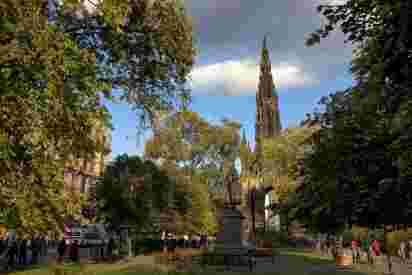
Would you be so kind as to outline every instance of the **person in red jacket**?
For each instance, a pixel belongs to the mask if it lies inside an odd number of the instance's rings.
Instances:
[[[372,248],[375,256],[380,256],[381,252],[380,249],[380,245],[379,241],[375,239],[376,240],[373,240],[372,244]]]
[[[352,249],[353,261],[354,264],[360,263],[360,256],[359,245],[358,241],[354,239],[353,241],[352,239],[351,245]]]

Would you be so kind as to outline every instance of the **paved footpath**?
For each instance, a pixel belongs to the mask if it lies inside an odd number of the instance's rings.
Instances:
[[[334,274],[338,272],[338,274],[351,274],[352,272],[361,273],[366,275],[373,274],[388,274],[388,269],[383,257],[379,257],[376,261],[374,266],[370,266],[367,264],[361,264],[351,268],[337,268],[334,263],[326,264],[317,264],[306,262],[302,259],[298,259],[288,255],[282,255],[277,257],[275,263],[272,263],[270,259],[257,259],[257,263],[253,273],[269,273],[271,272],[279,274],[292,274],[307,275]],[[408,264],[402,264],[399,258],[393,259],[392,275],[412,275],[412,262]],[[247,268],[243,267],[232,267],[230,271],[243,272],[247,272]]]
[[[392,257],[392,271],[394,275],[412,275],[412,262],[406,263],[402,263],[399,257]],[[384,273],[384,274],[388,274],[388,268],[387,261],[386,257],[378,257],[378,258],[373,267],[369,267],[366,265],[361,266],[361,269],[365,270],[365,268],[371,270],[373,270]]]

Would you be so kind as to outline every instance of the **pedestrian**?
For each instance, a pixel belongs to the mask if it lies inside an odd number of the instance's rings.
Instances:
[[[114,242],[114,241],[113,237],[110,237],[107,248],[107,255],[109,258],[109,260],[111,260],[113,256]]]
[[[400,243],[398,253],[399,257],[400,257],[402,262],[405,263],[406,263],[406,243],[403,239]]]
[[[18,248],[17,243],[16,241],[12,241],[12,242],[8,250],[7,256],[8,260],[8,268],[11,270],[16,267],[15,266],[17,253]]]
[[[27,241],[28,240],[24,239],[20,241],[19,252],[19,258],[18,260],[19,264],[24,265],[28,264],[27,263]]]
[[[184,237],[184,248],[188,248],[189,247],[188,240],[189,242],[189,238],[187,234],[185,234]]]
[[[362,253],[367,256],[367,260],[368,264],[370,260],[369,257],[369,241],[366,236],[366,238],[362,239],[361,244]]]
[[[36,236],[31,242],[31,247],[32,255],[31,264],[36,264],[38,263],[39,251],[39,242]]]
[[[405,239],[404,244],[404,253],[405,263],[409,262],[410,258],[411,260],[411,254],[410,256],[411,252],[412,246],[407,239],[406,241]]]
[[[328,256],[328,241],[327,239],[323,239],[321,242],[321,250],[323,255]]]
[[[384,256],[386,255],[387,264],[388,268],[388,274],[392,274],[392,266],[393,266],[391,254],[389,252],[388,246],[388,242],[386,241],[387,242],[383,242],[382,249],[381,248],[382,256]]]
[[[169,249],[172,254],[173,255],[175,251],[177,243],[176,238],[175,236],[172,236],[169,243]]]
[[[370,244],[368,250],[368,263],[372,265],[374,264],[374,258],[375,254],[374,253],[374,249],[372,244]]]
[[[326,256],[329,256],[331,254],[330,251],[331,245],[331,241],[330,239],[326,239],[325,242],[325,252]]]
[[[359,263],[358,251],[358,247],[359,245],[357,241],[358,240],[353,239],[351,243],[352,253],[353,259],[353,263],[355,264]]]
[[[0,239],[0,256],[2,255],[5,250],[7,246],[6,247],[5,242],[1,237]]]
[[[64,258],[64,256],[66,249],[66,243],[64,239],[62,239],[59,243],[58,247],[57,251],[58,249],[58,262],[62,262]]]
[[[374,256],[380,256],[381,252],[380,251],[380,244],[378,240],[374,239],[372,243],[372,247],[374,254]]]
[[[73,262],[77,263],[79,260],[79,248],[78,241],[76,240],[71,244],[70,251],[70,258]]]

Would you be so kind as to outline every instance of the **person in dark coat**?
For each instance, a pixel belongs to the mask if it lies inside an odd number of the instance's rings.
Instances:
[[[114,240],[112,236],[109,240],[107,248],[107,255],[109,258],[110,259],[112,258],[113,254],[114,244]]]
[[[177,245],[177,241],[175,236],[174,236],[170,239],[169,248],[170,252],[173,254],[175,251]]]
[[[15,266],[15,262],[18,250],[17,242],[15,241],[13,241],[10,246],[7,254],[8,260],[8,267],[9,269],[13,269]]]
[[[28,240],[24,239],[22,241],[21,239],[19,250],[19,264],[24,265],[26,265],[27,261],[27,241]]]
[[[58,262],[62,262],[63,260],[64,255],[66,250],[66,243],[64,239],[62,239],[59,243],[58,247],[57,251],[58,249]]]
[[[6,241],[1,239],[0,240],[0,255],[4,252],[7,247],[6,245]]]
[[[31,264],[37,264],[39,255],[39,242],[37,238],[35,238],[31,241],[31,245],[32,255]]]
[[[70,248],[70,259],[74,262],[78,262],[79,260],[79,245],[77,240],[75,240],[72,244]]]

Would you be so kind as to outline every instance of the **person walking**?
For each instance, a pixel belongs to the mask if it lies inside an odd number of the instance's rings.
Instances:
[[[352,252],[353,258],[353,262],[354,264],[358,264],[359,262],[359,254],[358,256],[359,248],[358,250],[359,246],[358,241],[355,239],[353,239],[351,243]]]
[[[174,234],[170,240],[170,248],[169,248],[172,255],[174,255],[175,250],[177,245],[177,241],[175,236]]]
[[[18,261],[20,265],[26,265],[27,263],[27,241],[28,240],[24,239],[20,241],[19,252],[19,254]]]
[[[184,248],[188,248],[189,246],[188,241],[189,243],[189,238],[187,234],[185,234],[183,238],[184,238]]]
[[[361,252],[362,254],[361,247],[361,241],[359,237],[357,240],[357,263],[361,263]]]
[[[411,261],[412,259],[412,240],[409,240],[407,243],[407,247],[406,251],[407,261]]]
[[[79,248],[78,241],[76,240],[71,244],[70,249],[70,258],[72,261],[76,263],[79,262]]]
[[[7,248],[6,241],[1,238],[0,239],[0,258],[6,250]]]
[[[57,250],[58,250],[58,262],[62,262],[64,258],[64,256],[66,249],[66,242],[63,238],[59,243]]]
[[[113,237],[110,237],[107,248],[107,255],[110,261],[111,259],[112,261],[113,253],[114,245],[114,241]]]
[[[36,264],[38,263],[39,251],[39,245],[37,237],[35,237],[31,242],[31,247],[32,255],[31,264]]]
[[[368,262],[371,266],[372,265],[374,264],[374,260],[375,252],[372,244],[370,244],[368,250]]]
[[[367,260],[368,264],[370,260],[369,257],[369,240],[366,238],[364,238],[361,242],[362,253],[365,254],[366,254]]]
[[[374,257],[375,256],[379,257],[381,253],[380,248],[380,244],[378,240],[374,239],[372,243],[372,248],[374,253]]]
[[[16,259],[17,253],[18,248],[17,243],[16,241],[13,241],[10,246],[7,254],[8,262],[8,269],[11,270],[15,268]]]

